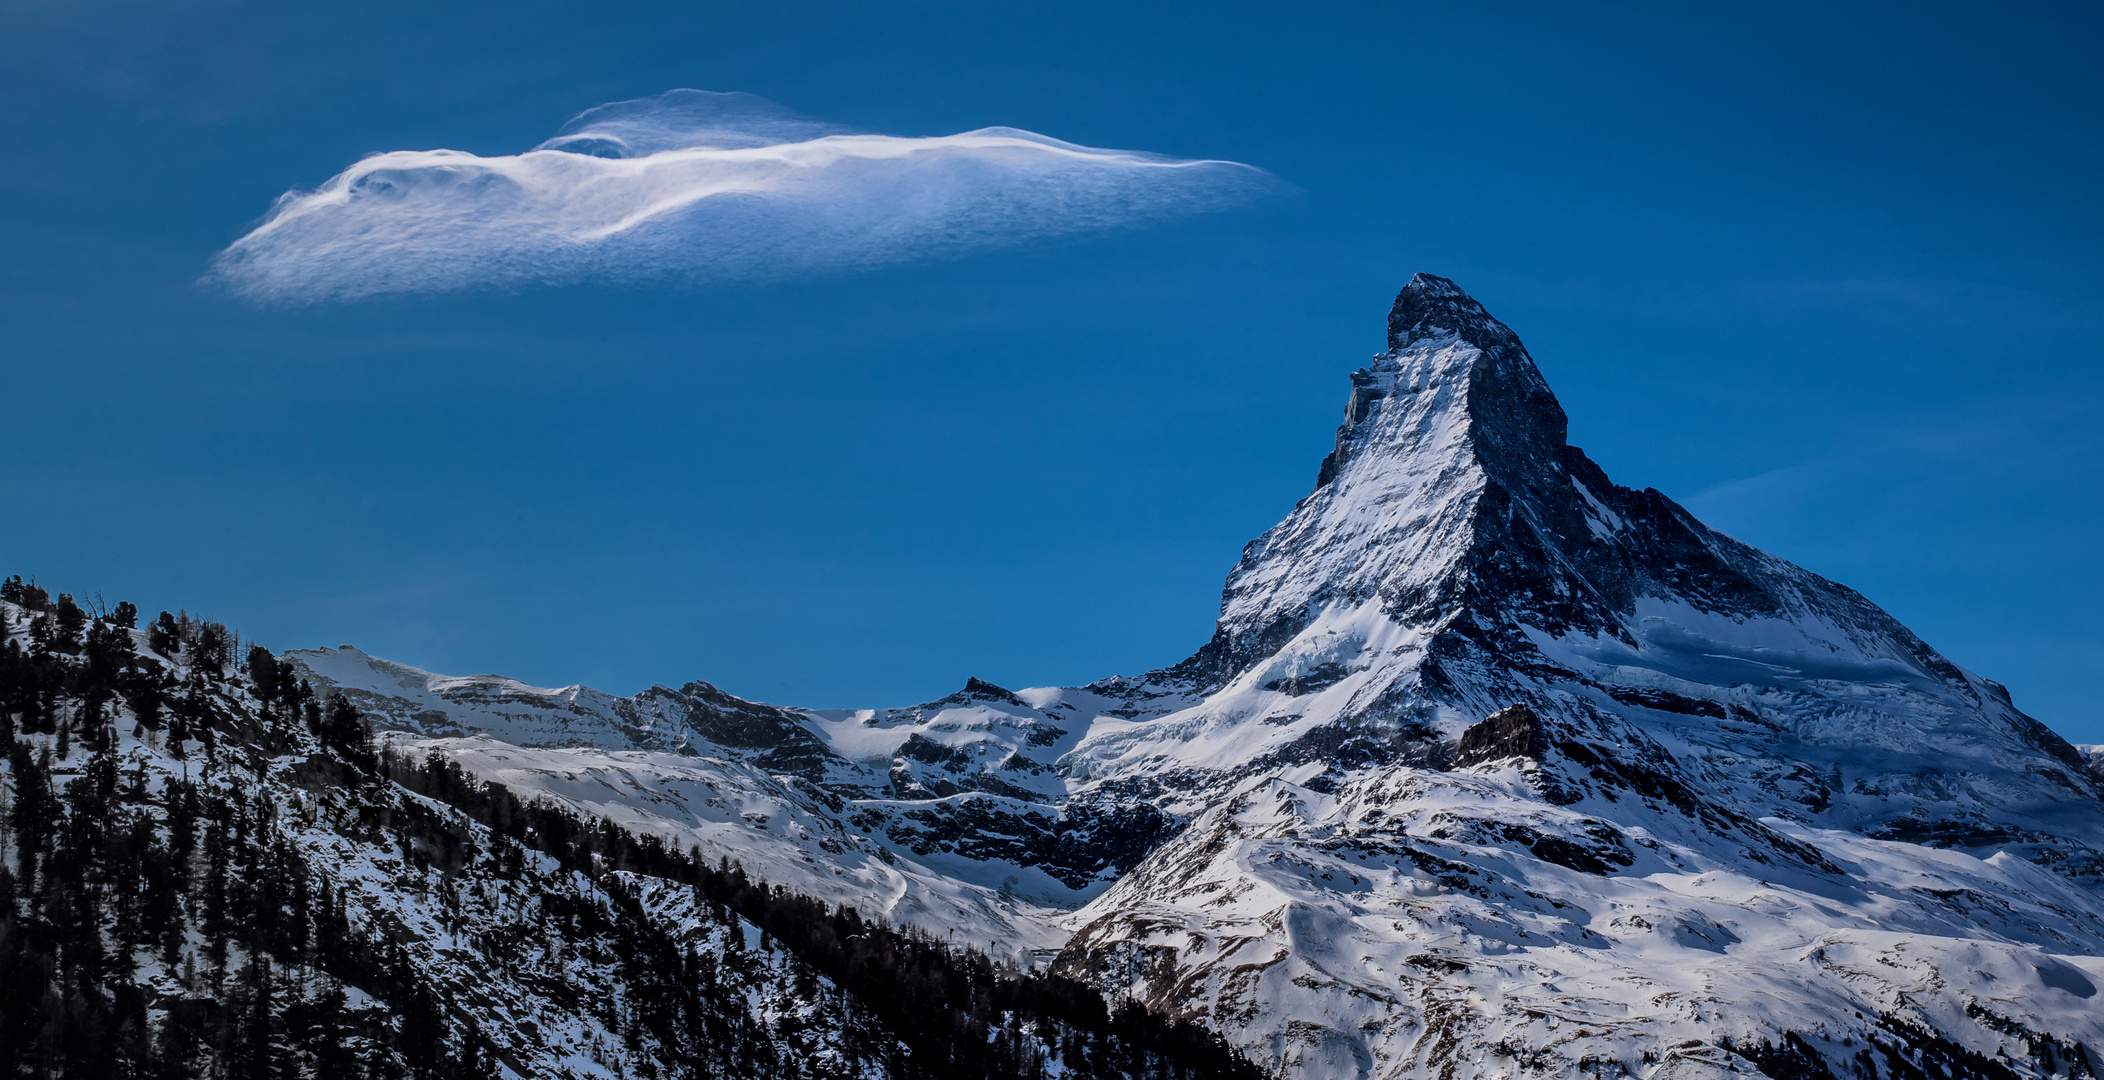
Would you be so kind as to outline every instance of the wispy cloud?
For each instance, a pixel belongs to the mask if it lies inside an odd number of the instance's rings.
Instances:
[[[262,222],[216,257],[211,278],[258,302],[307,303],[401,293],[591,280],[766,280],[956,254],[1035,238],[1105,230],[1241,204],[1279,185],[1267,172],[1237,163],[1084,147],[1018,129],[993,127],[942,137],[911,138],[861,133],[812,119],[752,95],[679,90],[656,97],[606,105],[580,115],[549,140],[523,154],[487,157],[452,150],[394,151],[367,157],[314,190],[281,195]]]

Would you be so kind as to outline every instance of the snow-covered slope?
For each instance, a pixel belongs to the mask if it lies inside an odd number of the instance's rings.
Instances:
[[[640,833],[650,833],[736,861],[759,879],[835,904],[847,904],[902,925],[939,929],[959,944],[970,944],[1025,965],[1056,952],[1067,937],[1054,923],[1063,913],[1017,885],[1025,879],[1041,889],[1063,890],[1034,869],[1009,863],[966,861],[938,852],[920,857],[879,830],[864,830],[845,813],[842,801],[789,776],[774,776],[732,759],[653,752],[519,747],[482,737],[416,739],[391,738],[391,746],[417,758],[437,752],[486,780],[503,784],[518,795],[551,801],[591,819],[606,818]]]
[[[1087,689],[1032,690],[1019,695],[973,678],[957,693],[925,705],[885,710],[809,711],[745,702],[700,682],[621,698],[583,687],[541,689],[496,676],[439,676],[342,647],[284,653],[321,692],[343,692],[392,743],[411,754],[444,753],[484,778],[737,860],[764,879],[986,948],[997,955],[1046,958],[1068,937],[1054,921],[1098,893],[1174,831],[1175,821],[1149,806],[1071,803],[1058,762],[1105,712],[1139,716],[1167,707],[1157,688],[1111,679]]]
[[[2104,807],[2083,755],[2015,708],[2002,688],[1959,669],[1857,593],[1707,529],[1660,493],[1619,488],[1565,439],[1565,418],[1518,339],[1447,280],[1420,275],[1390,313],[1390,350],[1354,376],[1345,421],[1312,495],[1248,549],[1229,579],[1214,640],[1174,672],[1198,685],[1204,700],[1151,722],[1092,733],[1068,759],[1075,799],[1149,797],[1196,821],[1087,909],[1062,963],[1156,1000],[1207,1013],[1230,1036],[1313,1075],[1498,1074],[1596,1069],[1709,1068],[1726,1046],[1801,1045],[1839,1071],[1877,1042],[1927,1045],[1916,1028],[1990,1058],[2035,1059],[2040,1037],[2099,1046],[2104,1024],[2089,1001],[2098,967]]]
[[[428,676],[343,650],[297,655],[314,674],[421,738],[472,733],[566,751],[562,762],[481,743],[434,742],[481,771],[750,860],[828,894],[888,898],[900,918],[1057,955],[1060,968],[1196,1016],[1293,1076],[1687,1074],[1756,1066],[1775,1075],[2084,1075],[2104,1044],[2095,988],[2104,976],[2104,766],[2017,709],[2001,686],[1958,668],[1858,593],[1708,529],[1660,492],[1619,487],[1566,439],[1565,416],[1517,337],[1449,281],[1420,274],[1389,313],[1389,349],[1352,376],[1344,421],[1310,496],[1247,549],[1228,579],[1215,636],[1185,663],[1138,678],[1010,692],[975,681],[953,698],[909,709],[820,713],[743,703],[701,683],[624,698]],[[599,780],[649,760],[649,781]]]

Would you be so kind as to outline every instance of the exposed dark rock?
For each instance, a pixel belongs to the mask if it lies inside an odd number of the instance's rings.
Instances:
[[[1604,858],[1593,849],[1556,836],[1543,835],[1534,842],[1530,849],[1540,859],[1583,872],[1605,876],[1618,866],[1628,866],[1634,859],[1624,851],[1617,853],[1619,857],[1614,861]]]
[[[1887,823],[1869,833],[1873,838],[1898,841],[1942,848],[1986,847],[2010,843],[2025,838],[2025,834],[2006,826],[1987,822],[1955,820],[1927,821],[1915,818],[1905,818]]]
[[[2087,773],[2091,764],[2088,758],[2067,740],[2028,715],[2018,712],[2015,720],[2019,736],[2029,745],[2050,755],[2079,772]]]
[[[961,705],[976,701],[989,701],[1026,708],[1031,708],[1028,704],[1009,690],[976,677],[968,677],[966,684],[961,690],[937,701],[928,703],[923,709],[944,705]]]
[[[971,755],[961,749],[950,747],[917,733],[909,737],[899,750],[899,756],[924,763],[956,769],[968,766],[972,761]]]
[[[1105,807],[1075,806],[1063,811],[1013,801],[974,797],[904,811],[883,827],[892,840],[923,856],[938,852],[1037,867],[1074,889],[1085,887],[1109,870],[1122,875],[1180,830],[1181,823],[1150,806]]]
[[[1594,825],[1582,838],[1554,835],[1521,825],[1507,824],[1498,830],[1504,840],[1525,845],[1537,858],[1583,872],[1603,876],[1634,863],[1634,858],[1623,845],[1621,833],[1606,824]]]
[[[1032,725],[1026,738],[1027,745],[1039,747],[1053,745],[1068,734],[1067,730],[1047,724],[1039,723]]]
[[[828,764],[839,758],[793,714],[779,707],[738,698],[706,682],[693,681],[675,691],[660,686],[644,693],[670,697],[684,707],[686,723],[701,737],[720,746],[763,751],[754,761],[762,768],[822,781]]]
[[[1525,704],[1515,704],[1466,729],[1462,735],[1454,765],[1462,767],[1513,757],[1541,758],[1549,745],[1541,719]]]
[[[1665,691],[1628,688],[1609,688],[1608,692],[1614,699],[1623,703],[1681,715],[1704,716],[1719,719],[1727,718],[1726,707],[1716,702],[1691,698]]]
[[[1332,662],[1319,665],[1305,672],[1267,682],[1262,687],[1266,690],[1296,696],[1316,693],[1340,682],[1350,674],[1350,670],[1340,664]]]

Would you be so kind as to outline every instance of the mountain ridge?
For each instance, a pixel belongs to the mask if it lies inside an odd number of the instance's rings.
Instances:
[[[802,710],[657,687],[619,703],[485,683],[390,688],[357,657],[287,654],[406,730],[407,746],[442,752],[515,786],[701,843],[874,905],[1206,1023],[1274,1068],[1309,1077],[1622,1073],[1679,1077],[1742,1066],[1898,1080],[1924,1053],[1967,1075],[1998,1075],[1978,1061],[2037,1062],[2032,1045],[2104,1045],[2098,1020],[2048,1004],[2104,976],[2104,770],[2015,705],[2004,688],[1958,667],[1857,592],[1710,529],[1660,491],[1621,488],[1567,439],[1567,418],[1518,336],[1448,279],[1417,274],[1388,312],[1389,349],[1352,375],[1343,420],[1309,494],[1246,549],[1225,582],[1216,633],[1184,662],[1141,676],[1012,691],[975,682],[948,698],[904,709]],[[590,736],[632,776],[687,776],[700,800],[581,793],[463,736],[504,730],[526,740]],[[711,800],[757,808],[716,821],[695,807]],[[724,763],[702,777],[677,757]],[[2046,997],[2009,1004],[2018,981]],[[1902,986],[1885,969],[1922,972]]]

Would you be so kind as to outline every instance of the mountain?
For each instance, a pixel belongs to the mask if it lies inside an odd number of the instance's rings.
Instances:
[[[1659,492],[1619,488],[1565,438],[1565,417],[1518,338],[1449,281],[1421,274],[1389,313],[1389,350],[1354,375],[1344,421],[1311,495],[1249,547],[1229,578],[1214,639],[1156,682],[1184,681],[1202,700],[1149,722],[1103,724],[1063,762],[1076,800],[1147,799],[1191,824],[1081,911],[1060,967],[1202,1017],[1241,1045],[1307,1076],[1768,1070],[1896,1075],[1929,1065],[1967,1075],[2083,1070],[2098,1046],[2104,809],[2088,759],[2012,704],[2004,688],[1958,668],[1857,593],[1708,529]]]
[[[1620,1077],[1685,1080],[1736,1073],[1790,1080],[2092,1077],[2104,1047],[2104,760],[2017,710],[2005,688],[1956,666],[1857,592],[1707,528],[1661,492],[1618,487],[1567,438],[1566,417],[1518,337],[1450,281],[1419,274],[1389,311],[1387,349],[1351,376],[1343,421],[1306,498],[1247,549],[1228,577],[1214,635],[1190,657],[1164,670],[1073,687],[1006,689],[973,678],[948,698],[898,709],[812,710],[744,701],[702,682],[626,696],[430,674],[345,647],[285,653],[289,673],[363,713],[389,755],[538,808],[737,864],[758,879],[1205,1026],[1279,1077]]]

